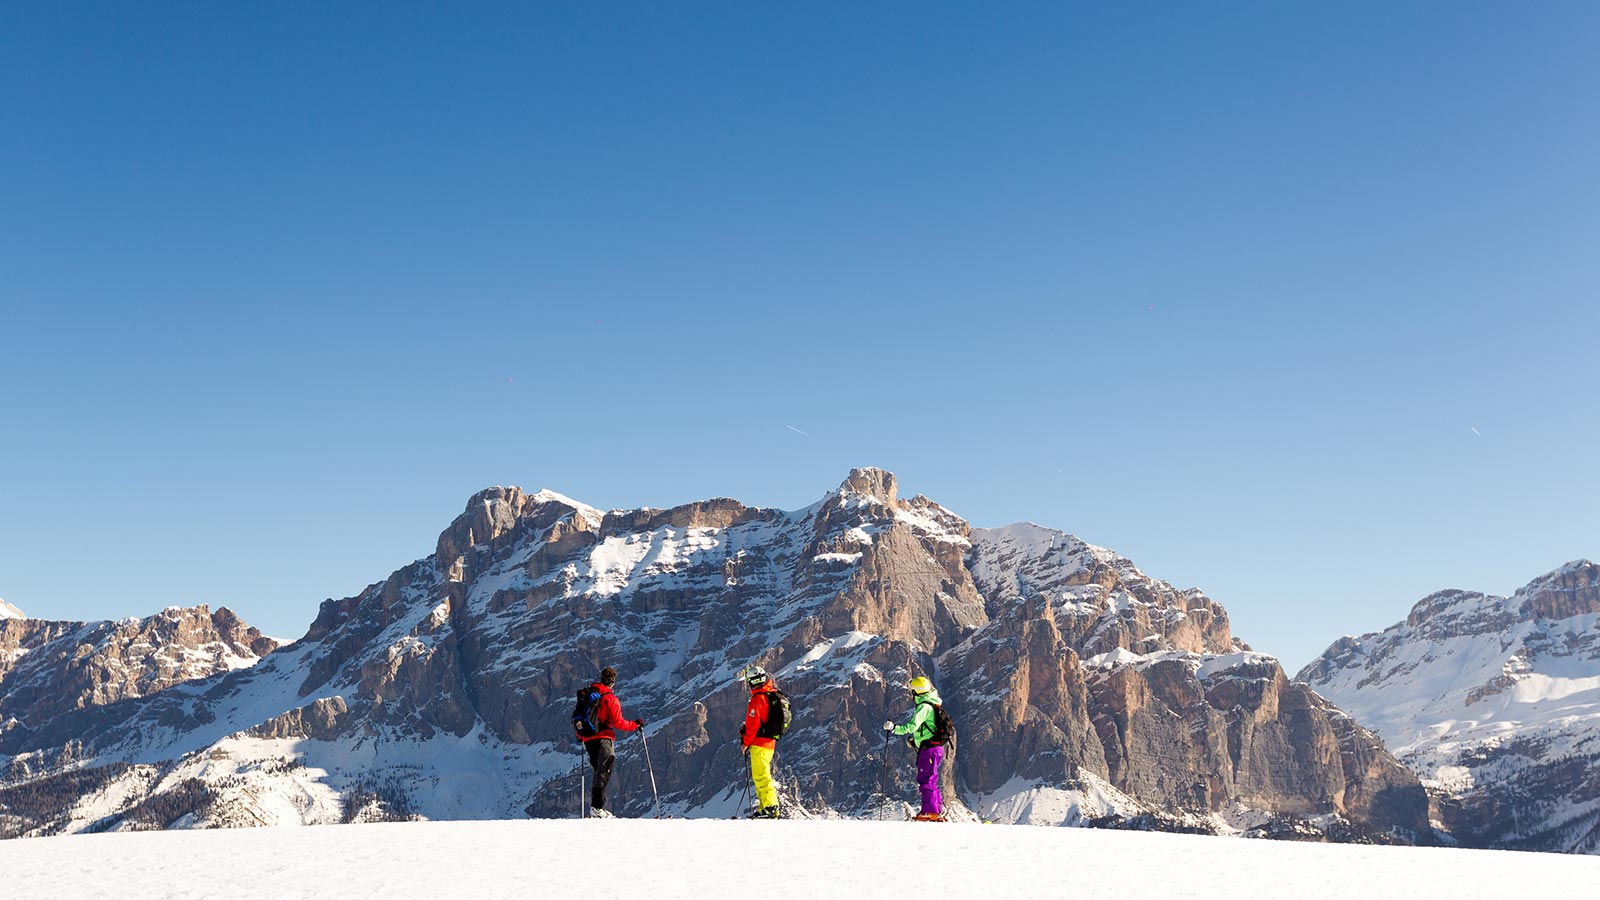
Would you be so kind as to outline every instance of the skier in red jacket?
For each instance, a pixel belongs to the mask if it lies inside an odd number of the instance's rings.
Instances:
[[[594,722],[597,729],[593,735],[578,735],[584,746],[594,773],[591,795],[591,815],[603,818],[614,816],[605,809],[606,799],[605,792],[612,772],[614,757],[615,730],[634,731],[644,727],[643,719],[625,720],[622,716],[620,702],[612,690],[618,676],[614,668],[606,667],[601,671],[599,681],[591,685],[592,689],[600,694],[594,713]]]
[[[772,766],[779,730],[768,726],[775,718],[773,705],[780,694],[768,673],[760,666],[749,666],[743,674],[751,692],[745,721],[740,733],[740,738],[749,761],[751,776],[757,798],[757,810],[751,818],[776,819],[780,817],[778,795],[772,772]],[[778,710],[775,717],[782,719],[782,713]]]

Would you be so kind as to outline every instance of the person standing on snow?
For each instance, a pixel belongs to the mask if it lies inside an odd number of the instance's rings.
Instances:
[[[634,731],[644,727],[643,719],[623,720],[620,702],[612,690],[618,674],[614,668],[606,667],[601,671],[599,681],[590,685],[590,696],[594,697],[589,715],[593,724],[593,733],[585,735],[582,727],[577,733],[585,749],[594,774],[590,800],[592,809],[591,816],[603,818],[614,817],[606,808],[606,789],[611,776],[614,760],[615,730]]]
[[[758,809],[751,817],[775,819],[780,817],[777,789],[772,774],[772,764],[777,741],[787,727],[790,718],[787,697],[777,689],[768,673],[760,666],[751,666],[744,671],[746,682],[751,691],[745,721],[740,733],[744,751],[748,758],[752,781],[756,794]]]
[[[942,711],[942,701],[928,677],[917,676],[907,684],[914,701],[914,709],[909,721],[897,727],[893,721],[884,721],[884,730],[888,733],[908,736],[908,744],[918,750],[917,778],[921,794],[921,812],[913,818],[920,821],[943,821],[942,797],[939,782],[940,768],[946,753],[945,744],[953,740],[953,729],[946,714]]]

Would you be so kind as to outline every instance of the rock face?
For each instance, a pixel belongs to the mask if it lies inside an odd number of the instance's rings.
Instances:
[[[16,817],[10,833],[423,815],[432,818],[576,815],[579,778],[569,716],[575,692],[607,664],[618,668],[625,715],[645,717],[657,787],[677,815],[728,815],[739,802],[744,759],[734,738],[748,695],[735,674],[749,662],[765,666],[795,701],[796,719],[781,743],[777,769],[786,805],[794,814],[901,815],[913,796],[911,750],[884,740],[880,722],[908,714],[907,680],[922,673],[934,678],[958,727],[959,745],[943,777],[958,814],[1046,824],[1128,822],[1232,833],[1265,830],[1301,818],[1377,839],[1412,839],[1428,832],[1424,791],[1366,730],[1231,636],[1225,611],[1199,591],[1178,591],[1111,552],[1033,524],[979,530],[924,496],[902,499],[893,474],[860,468],[815,504],[792,512],[746,506],[731,499],[604,513],[550,491],[483,490],[441,535],[434,552],[349,599],[325,602],[304,638],[251,667],[84,713],[71,709],[0,743],[0,809],[8,792],[76,777],[96,797]],[[652,808],[638,737],[622,737],[612,807],[626,816]]]
[[[29,722],[44,723],[71,711],[103,706],[155,694],[177,684],[252,665],[277,648],[277,642],[248,626],[226,607],[212,613],[206,605],[189,608],[171,607],[152,617],[111,622],[59,622],[15,617],[0,619],[0,720],[10,741],[16,729],[26,730]]]
[[[1300,685],[1290,683],[1275,660],[1232,638],[1225,610],[1198,590],[1181,591],[1143,574],[1129,560],[1060,532],[1026,524],[972,532],[971,570],[993,616],[993,624],[973,636],[973,650],[958,649],[949,666],[960,677],[965,659],[983,660],[964,694],[995,695],[999,710],[979,720],[1059,737],[1040,757],[1069,763],[1056,773],[1029,771],[1038,786],[1065,790],[1101,780],[1146,806],[1169,812],[1222,814],[1237,826],[1259,821],[1244,810],[1302,817],[1337,815],[1389,832],[1420,836],[1428,832],[1425,797],[1414,779],[1385,753],[1376,738]],[[969,787],[990,797],[1001,787],[1007,769],[978,762],[968,771]],[[1052,724],[1055,730],[1023,725],[1041,664],[1048,666],[1036,718]],[[1078,723],[1072,697],[1081,697],[1089,729],[1062,729],[1061,723]],[[1002,728],[976,752],[991,755],[1009,743]],[[995,664],[1015,666],[1010,680],[994,683]]]
[[[1434,816],[1460,841],[1473,846],[1580,852],[1600,852],[1600,566],[1581,559],[1541,576],[1508,598],[1460,590],[1440,591],[1418,602],[1404,621],[1378,633],[1341,639],[1296,676],[1380,734],[1401,760],[1419,774],[1432,795]]]

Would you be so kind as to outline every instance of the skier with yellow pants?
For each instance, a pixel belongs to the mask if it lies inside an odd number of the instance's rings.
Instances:
[[[788,726],[790,716],[787,696],[777,689],[769,674],[760,666],[751,666],[743,673],[751,692],[741,736],[743,747],[749,761],[751,776],[757,799],[757,810],[751,818],[780,818],[777,788],[772,775],[772,764],[778,739]]]

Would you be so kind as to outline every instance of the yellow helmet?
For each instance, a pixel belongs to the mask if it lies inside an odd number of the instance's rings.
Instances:
[[[909,689],[915,694],[922,694],[927,693],[934,688],[931,682],[926,676],[918,676],[911,679],[908,685]]]

